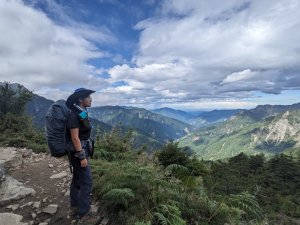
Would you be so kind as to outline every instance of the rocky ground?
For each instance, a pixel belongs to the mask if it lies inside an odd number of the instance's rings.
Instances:
[[[37,154],[28,149],[4,148],[0,148],[0,211],[0,225],[48,225],[52,224],[59,225],[76,224],[76,220],[67,215],[69,204],[69,187],[71,175],[67,158],[55,158],[46,153],[41,153]],[[108,220],[101,215],[98,204],[92,204],[92,210],[100,215],[100,219],[98,224],[104,225],[108,225]]]

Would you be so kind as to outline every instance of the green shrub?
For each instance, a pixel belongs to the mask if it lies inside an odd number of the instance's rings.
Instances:
[[[154,225],[169,224],[176,224],[180,225],[187,224],[199,224],[222,225],[226,222],[230,224],[240,224],[240,221],[249,221],[258,209],[254,198],[250,195],[244,196],[245,195],[226,197],[217,195],[208,197],[206,190],[202,183],[202,178],[192,173],[190,169],[185,166],[178,164],[171,164],[165,167],[156,163],[156,159],[149,157],[145,154],[140,154],[129,151],[117,151],[113,148],[98,148],[96,152],[97,156],[91,163],[93,172],[94,186],[94,195],[102,203],[103,207],[111,218],[115,218],[115,224],[122,224],[126,225],[139,224],[150,224]],[[202,163],[184,156],[186,165],[193,169],[193,166],[202,168]]]

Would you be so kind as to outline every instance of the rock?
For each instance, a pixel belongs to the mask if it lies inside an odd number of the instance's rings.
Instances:
[[[28,195],[35,195],[35,190],[31,188],[27,188],[20,182],[13,178],[9,176],[7,176],[5,181],[1,184],[0,189],[0,205],[12,200],[18,200],[23,198]]]
[[[20,206],[21,209],[27,206],[27,203],[24,204]]]
[[[23,225],[25,224],[20,221],[23,219],[23,216],[11,213],[0,213],[0,224],[3,225]]]
[[[41,211],[44,211],[42,212],[53,215],[57,212],[58,207],[59,206],[55,204],[51,204],[49,205]]]
[[[36,213],[32,213],[31,215],[34,220],[37,216],[37,214]]]
[[[41,202],[39,200],[38,202],[34,202],[33,204],[33,208],[37,208],[36,209],[40,208],[41,204]]]
[[[33,205],[33,202],[29,202],[28,201],[27,206],[29,206]]]
[[[67,193],[64,194],[64,196],[70,196],[70,191],[69,190],[65,192]]]
[[[57,174],[52,175],[50,178],[53,179],[59,179],[67,176],[68,175],[65,171]]]
[[[38,224],[41,225],[48,225],[50,223],[51,219],[48,219],[43,222]]]
[[[99,207],[95,205],[91,205],[90,212],[93,214],[97,214],[99,209]]]
[[[5,176],[6,178],[5,173],[5,169],[3,165],[0,165],[0,184],[5,181]]]
[[[27,158],[31,156],[33,154],[33,150],[24,148],[20,149],[18,149],[18,151],[22,156],[23,158]]]
[[[100,225],[107,225],[109,221],[109,219],[107,218],[105,218],[101,221]]]
[[[54,165],[52,164],[47,165],[50,167],[48,168],[53,168]]]
[[[0,165],[4,165],[5,168],[14,168],[22,164],[22,155],[17,152],[15,148],[5,147],[7,148],[0,148]]]
[[[16,210],[21,206],[18,204],[13,204],[15,205],[10,205],[5,208],[10,209],[13,211]]]

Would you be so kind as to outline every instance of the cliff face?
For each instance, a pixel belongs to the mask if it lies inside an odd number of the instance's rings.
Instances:
[[[257,131],[252,133],[251,140],[251,146],[255,146],[259,149],[266,149],[270,151],[274,151],[275,153],[287,150],[290,148],[296,148],[300,146],[300,110],[294,111],[288,111],[275,117],[271,120],[267,120]]]
[[[253,110],[251,118],[247,113],[242,113],[217,126],[205,128],[189,135],[180,140],[180,146],[190,146],[199,157],[203,157],[207,159],[215,159],[231,157],[242,152],[249,154],[253,154],[264,153],[268,155],[285,152],[290,152],[298,154],[300,147],[300,110],[288,110],[276,114],[272,111],[271,116],[266,117],[265,113],[261,120],[253,120]],[[256,119],[261,116],[255,116]]]

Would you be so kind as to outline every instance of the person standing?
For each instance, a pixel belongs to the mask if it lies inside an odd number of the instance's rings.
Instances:
[[[97,222],[98,218],[90,212],[91,204],[92,178],[91,169],[89,163],[89,159],[93,151],[91,141],[90,139],[92,126],[88,116],[87,107],[91,107],[92,99],[90,95],[96,91],[83,88],[75,89],[75,92],[69,96],[66,102],[67,107],[71,110],[67,122],[67,139],[71,144],[69,158],[73,171],[73,175],[70,187],[70,214],[77,217],[78,221],[78,224],[94,224]]]

